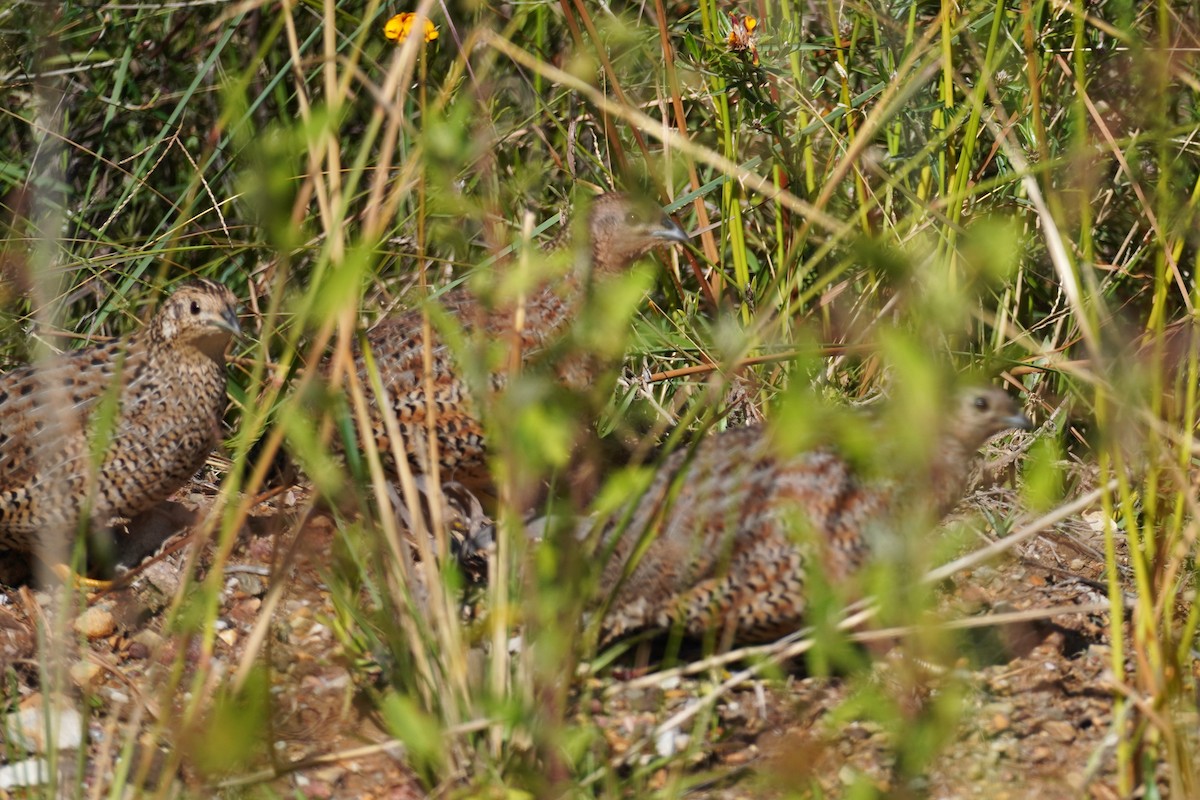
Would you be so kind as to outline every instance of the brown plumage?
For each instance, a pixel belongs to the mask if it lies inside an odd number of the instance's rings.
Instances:
[[[731,429],[706,438],[693,450],[675,453],[664,462],[624,528],[613,524],[604,546],[613,552],[602,573],[601,588],[612,596],[603,625],[604,641],[642,629],[680,627],[696,638],[713,629],[740,641],[763,641],[799,628],[807,606],[806,571],[816,567],[831,585],[845,580],[866,562],[873,542],[903,527],[895,520],[898,514],[918,514],[918,519],[936,521],[961,499],[976,451],[990,436],[1013,427],[1028,428],[1028,421],[1004,392],[984,387],[963,392],[936,441],[928,471],[918,480],[899,483],[861,478],[851,463],[830,447],[787,456],[780,453],[766,429],[753,427]],[[630,564],[646,535],[653,536],[641,557]],[[923,491],[923,503],[908,495]]]
[[[380,321],[366,336],[389,407],[394,413],[414,472],[429,472],[427,418],[434,415],[440,477],[472,487],[488,486],[484,429],[466,382],[450,352],[435,330],[431,342],[424,339],[422,314],[415,310]],[[608,193],[591,200],[586,220],[587,246],[574,247],[569,226],[542,252],[568,251],[574,262],[567,274],[549,281],[530,294],[522,307],[523,325],[518,336],[522,360],[547,348],[580,310],[582,297],[590,281],[621,272],[652,249],[663,244],[687,242],[687,235],[658,208],[645,206],[622,194]],[[464,330],[480,333],[490,340],[516,341],[516,308],[486,309],[470,291],[457,289],[437,300]],[[385,460],[391,452],[384,416],[370,388],[372,383],[363,353],[355,351],[355,365],[359,379],[369,393],[371,434]],[[597,365],[587,358],[571,358],[555,364],[559,378],[574,387],[584,387],[591,380]],[[427,349],[432,365],[432,396],[427,394],[424,361]],[[491,375],[492,390],[504,384],[503,372]]]
[[[208,281],[195,281],[181,285],[143,329],[123,339],[57,355],[0,376],[0,547],[27,553],[74,533],[82,520],[106,524],[115,516],[131,517],[158,503],[184,484],[201,467],[218,439],[219,423],[225,403],[225,352],[231,337],[237,333],[236,298],[225,286]]]

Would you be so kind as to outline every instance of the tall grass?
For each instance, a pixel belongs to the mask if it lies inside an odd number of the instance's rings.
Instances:
[[[675,794],[687,780],[687,755],[617,764],[586,710],[593,688],[578,677],[595,654],[581,631],[592,570],[569,532],[532,545],[516,502],[529,478],[557,473],[581,408],[603,409],[597,426],[640,441],[635,463],[730,414],[755,420],[806,402],[815,383],[829,399],[859,401],[897,379],[919,390],[937,385],[931,363],[959,371],[1015,368],[1035,406],[1070,395],[1099,432],[1084,448],[1063,434],[1045,459],[1051,474],[1063,447],[1098,465],[1105,512],[1109,585],[1114,608],[1132,602],[1132,626],[1113,613],[1111,631],[1121,793],[1165,779],[1181,794],[1195,791],[1196,744],[1180,722],[1196,700],[1191,657],[1200,614],[1191,580],[1196,518],[1191,482],[1197,366],[1191,355],[1166,427],[1158,425],[1167,374],[1152,364],[1131,388],[1104,370],[1140,328],[1155,332],[1194,309],[1199,196],[1197,18],[1192,2],[806,4],[766,0],[744,7],[526,2],[509,5],[325,3],[152,3],[94,8],[12,2],[0,9],[3,40],[0,167],[3,220],[3,359],[19,364],[60,333],[112,335],[134,328],[149,298],[190,274],[222,280],[244,300],[252,334],[236,351],[221,509],[204,522],[217,547],[208,579],[180,594],[170,611],[211,656],[224,561],[277,452],[288,449],[322,496],[358,498],[342,524],[344,547],[331,574],[347,650],[386,661],[384,679],[364,690],[431,788],[506,786],[542,793]],[[463,279],[480,292],[508,292],[527,282],[535,231],[590,185],[654,193],[698,236],[689,251],[662,257],[657,274],[640,271],[588,315],[579,342],[625,350],[625,373],[583,400],[518,374],[487,416],[502,484],[483,621],[464,624],[445,520],[419,513],[421,486],[403,469],[396,494],[415,530],[404,531],[379,454],[368,448],[348,472],[326,452],[329,439],[366,411],[364,389],[345,369],[355,337],[376,319]],[[883,725],[917,727],[896,746],[914,775],[954,730],[952,697],[919,721],[880,711]],[[428,16],[440,31],[436,42],[387,42],[383,22],[400,9]],[[159,697],[169,699],[190,679],[185,719],[202,718],[215,690],[178,666]],[[758,62],[727,47],[731,10],[756,17]],[[595,505],[612,508],[636,493],[637,467],[614,473]],[[458,350],[477,374],[507,353],[465,337]],[[856,658],[824,622],[815,664]],[[234,672],[231,695],[255,691],[256,651]],[[324,391],[313,367],[327,355],[345,391]],[[1128,448],[1128,421],[1138,420],[1139,447]],[[1134,583],[1120,580],[1126,557]]]

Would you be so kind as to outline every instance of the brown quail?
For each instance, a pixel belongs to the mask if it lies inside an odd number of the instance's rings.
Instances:
[[[366,336],[386,398],[401,431],[410,465],[417,474],[429,473],[427,418],[434,415],[440,477],[474,488],[488,485],[484,428],[466,382],[446,345],[435,331],[431,341],[424,340],[422,314],[416,310],[382,320]],[[518,339],[523,360],[548,347],[578,312],[589,281],[620,272],[658,245],[687,242],[687,234],[657,207],[647,207],[620,193],[609,193],[596,197],[589,205],[585,228],[589,247],[575,247],[569,225],[542,252],[567,251],[574,259],[573,268],[560,278],[547,282],[529,295],[523,306],[524,321]],[[457,324],[493,339],[514,336],[514,308],[488,309],[468,290],[456,290],[438,299]],[[362,352],[355,352],[355,364],[361,384],[369,390],[371,434],[385,459],[391,452],[384,416],[370,389],[372,384]],[[556,365],[560,379],[576,388],[589,384],[597,364],[578,357]],[[432,397],[427,393],[424,359],[428,348],[432,365]],[[493,390],[504,385],[503,373],[490,376]]]
[[[181,285],[143,329],[123,339],[57,355],[0,376],[0,548],[32,553],[76,532],[81,522],[107,523],[114,517],[131,517],[155,505],[184,484],[201,467],[218,439],[219,424],[225,404],[225,352],[232,336],[239,332],[234,295],[224,286],[204,279]]]
[[[1029,424],[1008,395],[996,389],[979,387],[962,393],[938,437],[927,472],[919,483],[931,496],[924,508],[913,508],[904,483],[860,477],[851,463],[832,448],[816,449],[789,456],[781,454],[764,428],[732,428],[703,440],[694,450],[677,452],[665,461],[625,526],[608,531],[604,547],[613,551],[602,574],[601,589],[612,597],[601,629],[604,642],[643,629],[668,629],[678,624],[687,635],[699,637],[712,629],[741,642],[764,641],[798,629],[806,609],[806,571],[816,568],[831,585],[843,581],[866,563],[873,542],[898,529],[897,513],[924,513],[921,519],[938,520],[961,499],[976,451],[989,437],[1009,428],[1027,428]],[[646,535],[652,536],[640,557],[635,553]]]

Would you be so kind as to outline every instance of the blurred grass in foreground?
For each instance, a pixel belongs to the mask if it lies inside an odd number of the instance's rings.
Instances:
[[[1200,163],[1197,153],[1197,10],[1188,2],[1057,4],[1037,2],[814,7],[766,0],[735,11],[754,16],[756,56],[728,49],[731,9],[703,0],[698,6],[440,5],[145,4],[94,9],[13,3],[0,11],[5,54],[0,155],[1,360],[21,364],[39,348],[30,326],[52,346],[74,346],[54,332],[112,335],[131,329],[146,297],[191,274],[223,281],[245,301],[253,335],[236,352],[223,512],[207,521],[220,553],[207,581],[176,601],[176,622],[211,654],[224,560],[277,451],[286,445],[326,495],[359,495],[329,575],[348,652],[384,663],[383,677],[363,690],[431,788],[670,797],[695,778],[688,765],[713,723],[705,713],[693,721],[693,751],[624,765],[589,719],[580,622],[595,567],[567,536],[534,547],[520,533],[520,509],[500,506],[501,538],[480,623],[459,620],[460,580],[446,558],[444,530],[413,564],[373,453],[352,479],[324,450],[334,422],[312,418],[314,366],[325,352],[345,359],[358,329],[465,276],[481,292],[512,275],[502,253],[560,210],[578,184],[643,190],[673,203],[696,248],[668,259],[643,302],[641,277],[585,314],[590,329],[632,334],[617,392],[582,404],[607,410],[598,427],[642,442],[636,459],[654,464],[654,442],[676,446],[702,427],[783,414],[797,443],[812,434],[789,404],[815,390],[826,401],[855,403],[901,377],[908,419],[920,419],[922,377],[940,369],[987,372],[1014,367],[1040,412],[1069,396],[1088,425],[1057,427],[1025,485],[1034,507],[1061,497],[1062,453],[1099,463],[1098,485],[1117,477],[1118,491],[1104,494],[1111,599],[1122,606],[1121,558],[1133,572],[1131,639],[1116,614],[1111,628],[1121,794],[1164,781],[1180,794],[1195,790],[1196,747],[1184,724],[1196,698],[1191,656],[1199,613],[1192,581],[1197,516],[1190,478],[1197,364],[1189,356],[1169,426],[1154,425],[1170,377],[1152,363],[1128,386],[1107,369],[1142,327],[1155,332],[1194,308]],[[501,475],[542,473],[558,462],[550,431],[569,422],[561,394],[516,375],[491,419]],[[915,777],[955,731],[956,690],[914,720],[866,687],[846,715],[872,717],[895,732],[901,775]],[[829,600],[810,664],[859,674],[866,664],[829,625],[840,604]],[[435,42],[388,42],[383,25],[398,10],[427,14],[440,33]],[[900,619],[919,620],[929,597],[910,597],[901,574],[876,576]],[[214,700],[196,676],[188,720]],[[618,470],[603,497],[625,495],[637,481]],[[229,692],[255,691],[248,658]],[[920,652],[954,652],[952,639],[923,643]],[[178,668],[160,696],[170,701],[184,672]],[[237,704],[215,702],[216,728]],[[813,344],[846,346],[822,358]],[[354,412],[353,389],[336,416]],[[896,430],[919,441],[918,424]]]

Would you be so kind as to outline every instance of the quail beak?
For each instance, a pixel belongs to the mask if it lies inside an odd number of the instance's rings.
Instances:
[[[1001,420],[1007,428],[1012,428],[1020,430],[1032,430],[1034,426],[1030,419],[1023,413],[1017,412]]]
[[[242,333],[241,328],[235,312],[231,310],[228,310],[219,317],[213,319],[212,323],[214,327],[220,330],[227,331],[232,337],[241,339]]]
[[[683,244],[687,244],[690,239],[689,235],[672,219],[664,214],[659,222],[658,226],[649,231],[649,235],[653,238],[668,242]]]

